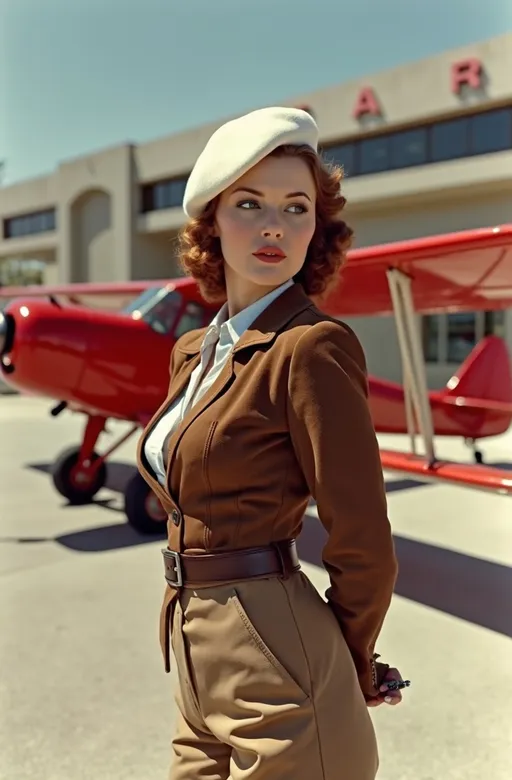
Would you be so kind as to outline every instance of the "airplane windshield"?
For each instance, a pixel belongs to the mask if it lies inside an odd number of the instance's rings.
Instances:
[[[167,294],[167,291],[165,287],[150,287],[130,302],[127,306],[123,308],[123,313],[132,314],[137,311],[139,316],[151,309],[153,305]]]
[[[208,313],[204,307],[194,302],[188,302],[184,307],[184,300],[182,294],[177,291],[161,287],[146,290],[125,308],[124,312],[144,321],[157,332],[166,335],[172,334],[175,338],[190,330],[202,327],[208,321]]]

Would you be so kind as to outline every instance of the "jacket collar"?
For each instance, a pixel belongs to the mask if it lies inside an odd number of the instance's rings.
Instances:
[[[242,335],[234,348],[234,353],[251,345],[268,343],[298,314],[313,305],[312,301],[306,294],[301,284],[296,282],[280,294],[278,298],[271,302]],[[194,332],[189,339],[184,339],[182,344],[177,347],[178,351],[190,356],[199,354],[204,337],[208,328],[206,327]]]

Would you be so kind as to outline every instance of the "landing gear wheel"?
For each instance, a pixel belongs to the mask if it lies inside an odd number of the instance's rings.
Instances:
[[[129,524],[141,534],[150,535],[164,535],[167,527],[167,516],[159,500],[140,474],[136,473],[130,480],[125,491],[125,511]]]
[[[104,461],[92,475],[88,474],[86,469],[81,469],[77,467],[81,447],[70,447],[61,453],[53,465],[51,473],[55,489],[72,504],[77,505],[90,503],[95,494],[105,485],[107,474],[106,465]],[[95,460],[100,457],[94,451],[90,460]]]
[[[474,455],[476,464],[483,464],[484,460],[483,456],[483,452],[479,450],[475,450]]]

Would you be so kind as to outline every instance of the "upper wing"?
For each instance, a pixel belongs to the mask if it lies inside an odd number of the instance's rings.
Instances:
[[[398,268],[412,278],[412,294],[415,311],[419,313],[504,309],[512,306],[512,223],[491,228],[478,229],[357,249],[348,252],[348,261],[340,276],[340,282],[336,290],[320,305],[329,314],[339,316],[365,316],[394,314],[386,273],[389,268]]]

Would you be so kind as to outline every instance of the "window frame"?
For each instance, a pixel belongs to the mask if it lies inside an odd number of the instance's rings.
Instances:
[[[449,313],[436,314],[438,315],[421,315],[422,350],[423,358],[426,365],[446,365],[455,366],[460,365],[462,361],[452,361],[448,360],[449,348]],[[505,310],[478,310],[470,312],[475,318],[475,342],[472,350],[487,334],[495,334],[498,329],[505,330]],[[428,360],[425,346],[428,339],[426,328],[429,316],[437,323],[437,352],[436,357]]]
[[[50,208],[3,218],[3,236],[4,240],[19,239],[55,231],[57,228],[57,208]],[[17,229],[18,227],[23,228],[20,232]]]
[[[181,207],[183,202],[183,196],[188,178],[188,175],[184,176],[175,176],[170,178],[158,180],[150,183],[144,184],[140,187],[140,213],[146,213]],[[173,189],[180,192],[181,199],[176,198],[173,194]],[[156,204],[158,199],[160,199],[160,204]]]
[[[358,178],[362,176],[376,175],[428,165],[442,164],[487,154],[493,154],[512,150],[512,105],[505,105],[471,113],[459,114],[432,122],[412,125],[398,129],[375,133],[363,137],[342,139],[338,141],[321,146],[320,150],[325,159],[342,162],[342,152],[344,148],[350,149],[352,160],[351,170],[347,172],[348,178]],[[483,121],[485,117],[490,117],[502,114],[510,116],[510,130],[507,147],[494,151],[479,151],[475,145],[474,133],[475,123]],[[464,153],[459,156],[448,156],[434,159],[434,135],[442,128],[458,122],[465,124],[465,137],[466,149]],[[424,131],[426,135],[425,140],[425,156],[423,161],[409,162],[405,164],[397,163],[393,158],[393,142],[406,134],[415,131]],[[367,144],[380,140],[388,146],[389,165],[381,170],[363,171],[362,166],[362,152]]]

